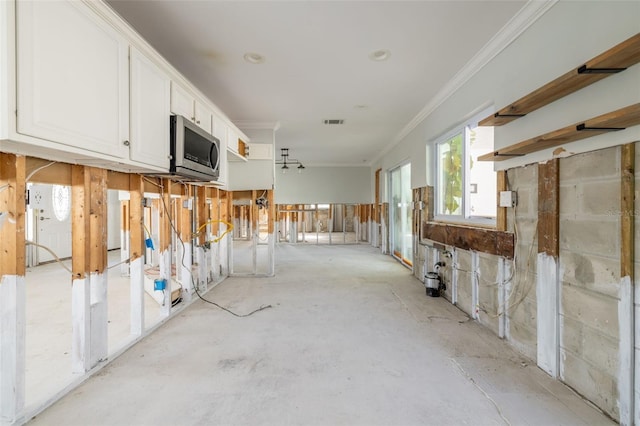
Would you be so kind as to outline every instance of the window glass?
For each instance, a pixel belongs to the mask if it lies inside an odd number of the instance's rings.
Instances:
[[[463,158],[462,147],[463,137],[461,133],[438,144],[438,154],[437,156],[439,164],[438,189],[438,208],[437,213],[443,215],[459,215],[462,213],[463,179]]]
[[[486,110],[454,129],[435,142],[436,160],[435,213],[437,220],[446,220],[495,224],[496,210],[496,174],[493,169],[493,162],[478,162],[478,157],[493,150],[493,127],[477,126],[477,120],[491,114],[491,110]]]

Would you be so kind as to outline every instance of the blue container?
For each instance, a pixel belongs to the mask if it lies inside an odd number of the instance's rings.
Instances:
[[[165,290],[166,286],[166,280],[164,279],[155,279],[154,282],[154,290],[158,290],[161,291]]]
[[[151,238],[147,238],[146,240],[145,238],[145,243],[146,247],[152,249],[150,250],[154,250],[153,240]]]

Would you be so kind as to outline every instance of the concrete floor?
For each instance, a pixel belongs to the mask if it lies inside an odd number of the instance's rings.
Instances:
[[[26,282],[26,406],[29,411],[41,405],[79,377],[71,372],[71,344],[72,338],[71,315],[71,275],[57,263],[53,263],[28,268],[25,276]],[[130,332],[130,280],[128,276],[122,276],[119,265],[108,270],[108,353],[112,355],[134,339]],[[162,320],[161,307],[145,292],[145,327],[150,328]],[[120,250],[108,252],[108,265],[115,265],[120,262]],[[72,262],[65,259],[65,263],[69,268]]]
[[[553,380],[528,360],[518,355],[505,343],[443,299],[427,297],[421,284],[400,264],[369,246],[329,246],[281,245],[277,247],[277,273],[275,278],[228,278],[205,296],[242,314],[269,303],[274,307],[240,319],[199,300],[33,420],[31,425],[254,425],[308,424],[313,425],[375,425],[614,424],[562,384]]]

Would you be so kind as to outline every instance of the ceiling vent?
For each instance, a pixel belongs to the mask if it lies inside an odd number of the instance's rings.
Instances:
[[[328,119],[324,120],[324,122],[325,125],[340,125],[344,123],[344,120],[340,119]]]

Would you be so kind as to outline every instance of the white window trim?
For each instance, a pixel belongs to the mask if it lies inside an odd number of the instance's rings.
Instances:
[[[494,112],[494,107],[490,106],[473,115],[468,119],[461,122],[451,129],[434,140],[433,147],[433,162],[435,176],[434,201],[434,221],[467,225],[477,225],[485,227],[495,227],[497,218],[490,218],[475,216],[468,217],[469,175],[467,172],[469,159],[466,154],[468,133],[471,128],[476,127],[479,121]],[[438,146],[442,143],[446,142],[462,132],[463,137],[463,187],[464,191],[462,199],[462,215],[454,215],[438,214],[438,210],[440,203],[440,180],[438,150]]]

